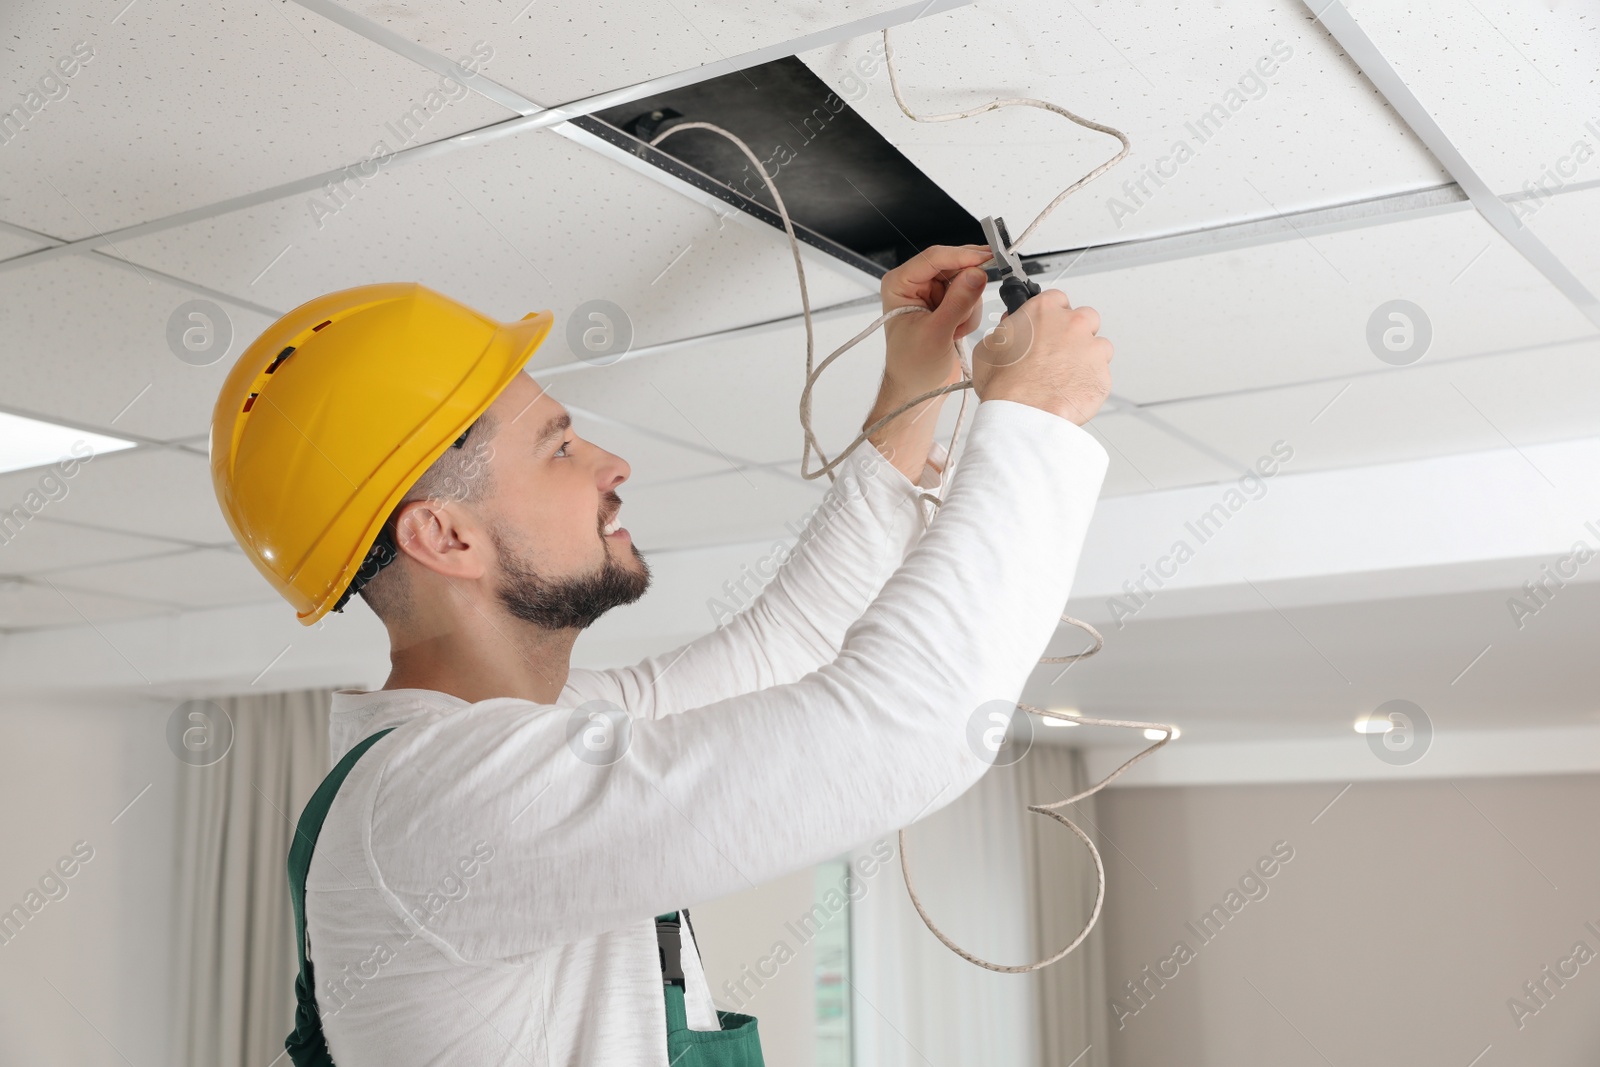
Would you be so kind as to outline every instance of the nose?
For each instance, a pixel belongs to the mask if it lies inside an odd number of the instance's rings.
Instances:
[[[631,467],[623,458],[600,448],[601,457],[599,467],[599,480],[602,488],[609,491],[626,481],[631,474]]]

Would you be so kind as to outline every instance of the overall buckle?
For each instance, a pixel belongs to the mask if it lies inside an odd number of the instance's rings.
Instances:
[[[658,953],[664,985],[675,985],[682,987],[686,985],[681,963],[681,951],[680,918],[678,913],[674,913],[670,920],[659,918],[655,921],[658,946]]]

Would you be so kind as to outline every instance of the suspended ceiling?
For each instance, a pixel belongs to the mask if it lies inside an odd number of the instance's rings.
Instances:
[[[0,17],[20,87],[85,41],[94,55],[0,152],[0,403],[6,410],[136,440],[137,449],[97,458],[0,553],[0,630],[63,629],[272,600],[231,542],[209,490],[204,439],[212,399],[231,358],[277,314],[328,290],[389,278],[417,279],[504,318],[606,298],[623,308],[635,327],[635,357],[603,368],[579,364],[553,339],[534,370],[578,417],[579,431],[634,463],[623,495],[640,546],[680,552],[778,537],[823,491],[798,475],[804,338],[792,260],[782,233],[560,124],[480,137],[550,107],[700,69],[725,71],[743,55],[794,55],[973,216],[1003,214],[1016,235],[1059,190],[1114,151],[1113,139],[1025,107],[934,125],[908,120],[891,95],[876,31],[798,49],[788,43],[869,18],[890,21],[903,93],[917,113],[954,111],[1006,96],[1041,97],[1127,132],[1135,148],[1120,166],[1067,201],[1022,246],[1074,300],[1096,305],[1117,348],[1117,395],[1092,425],[1112,456],[1106,499],[1139,499],[1227,482],[1279,440],[1293,443],[1295,476],[1517,450],[1600,434],[1597,329],[1562,289],[1491,226],[1306,6],[1286,0],[1246,8],[1231,4],[1055,5],[989,0],[911,18],[898,3],[467,3],[443,17],[414,4],[277,2],[191,8],[11,5]],[[1584,8],[1356,4],[1349,10],[1471,165],[1584,285],[1600,290],[1600,151],[1576,160],[1579,140],[1600,148],[1596,17]],[[811,249],[805,253],[820,357],[871,319],[877,277]],[[818,391],[817,427],[833,450],[857,433],[883,363],[876,338],[839,361]],[[200,368],[175,359],[165,337],[171,311],[196,297],[221,304],[235,334],[228,358]],[[1372,312],[1396,298],[1421,306],[1434,328],[1427,355],[1407,367],[1382,362],[1366,341]],[[317,178],[362,162],[423,104],[411,151],[334,197]],[[483,80],[443,95],[439,62],[475,54]],[[0,501],[22,501],[39,473],[0,474]],[[1098,563],[1089,586],[1115,588],[1126,560]]]

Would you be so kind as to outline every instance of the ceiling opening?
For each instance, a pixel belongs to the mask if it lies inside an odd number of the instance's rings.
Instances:
[[[801,62],[793,56],[613,107],[572,121],[781,230],[783,224],[761,174],[736,145],[713,131],[689,129],[651,148],[647,141],[673,126],[695,121],[712,122],[746,141],[778,188],[800,239],[878,276],[932,244],[984,243],[980,224]]]

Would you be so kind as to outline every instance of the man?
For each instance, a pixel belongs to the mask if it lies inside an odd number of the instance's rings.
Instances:
[[[328,808],[305,879],[306,940],[327,1047],[339,1067],[418,1064],[665,1065],[706,1063],[689,1044],[715,1044],[734,1015],[715,1011],[689,926],[680,930],[682,982],[665,986],[654,917],[727,895],[820,862],[940,808],[976,782],[988,765],[967,744],[970,717],[995,700],[1014,702],[1056,627],[1108,460],[1083,426],[1109,392],[1110,343],[1097,337],[1098,315],[1049,289],[1006,318],[972,353],[977,405],[961,467],[926,533],[916,504],[942,396],[904,413],[849,456],[793,552],[754,602],[709,635],[625,669],[570,670],[570,649],[585,626],[645,593],[650,570],[619,520],[628,463],[581,438],[559,402],[520,369],[549,327],[549,314],[501,325],[419,286],[388,285],[334,293],[286,315],[243,355],[218,401],[212,448],[219,496],[240,543],[309,624],[347,597],[353,582],[389,631],[392,670],[382,690],[335,694],[331,728],[335,758],[388,728],[352,766]],[[882,280],[884,309],[917,303],[931,311],[890,321],[884,382],[868,424],[916,395],[960,378],[955,342],[978,326],[987,246],[932,247]]]

